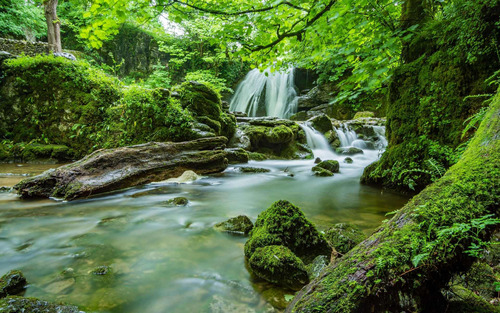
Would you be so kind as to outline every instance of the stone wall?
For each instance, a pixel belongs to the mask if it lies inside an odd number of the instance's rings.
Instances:
[[[10,53],[14,55],[19,55],[24,54],[29,56],[33,56],[41,54],[48,54],[49,50],[49,44],[44,42],[30,42],[19,40],[0,38],[0,51],[5,51]]]

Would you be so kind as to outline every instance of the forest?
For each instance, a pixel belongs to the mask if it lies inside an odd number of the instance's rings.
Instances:
[[[500,312],[500,0],[0,0],[0,312],[91,313],[210,312],[214,313],[347,312]]]

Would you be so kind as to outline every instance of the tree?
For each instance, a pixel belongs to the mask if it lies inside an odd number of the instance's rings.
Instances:
[[[57,15],[57,10],[58,0],[44,0],[43,4],[44,6],[44,10],[47,27],[47,36],[49,47],[55,52],[62,52],[61,35],[61,31],[60,29],[61,23]]]

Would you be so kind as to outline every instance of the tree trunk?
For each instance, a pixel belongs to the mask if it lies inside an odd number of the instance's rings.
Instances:
[[[47,26],[47,32],[48,42],[51,52],[62,52],[62,49],[60,33],[60,21],[57,16],[57,8],[58,0],[44,0],[44,9]]]
[[[459,271],[467,269],[474,259],[464,251],[470,250],[471,243],[477,243],[488,239],[492,230],[481,219],[490,214],[497,217],[500,212],[500,92],[495,98],[489,110],[466,151],[458,163],[436,182],[425,189],[411,200],[389,221],[385,223],[373,234],[343,257],[335,261],[315,280],[300,290],[285,312],[446,312],[441,291],[448,283],[451,276]]]

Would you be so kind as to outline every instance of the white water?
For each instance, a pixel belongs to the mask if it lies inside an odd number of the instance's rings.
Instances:
[[[247,74],[245,78],[239,85],[230,103],[230,110],[234,112],[245,112],[251,117],[255,117],[259,115],[287,118],[297,112],[297,95],[294,84],[294,73],[293,69],[283,73],[277,72],[272,73],[268,68],[263,73],[258,69],[254,69]],[[262,103],[263,100],[264,107],[259,107]]]
[[[355,132],[353,130],[349,129],[347,125],[343,124],[340,128],[335,128],[335,130],[341,143],[341,147],[345,147],[354,146],[363,149],[363,147],[361,147],[353,145],[353,143],[357,140],[357,136]]]

